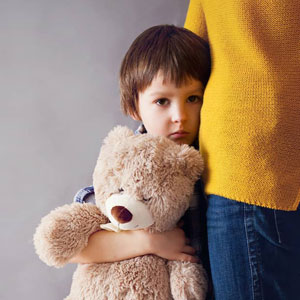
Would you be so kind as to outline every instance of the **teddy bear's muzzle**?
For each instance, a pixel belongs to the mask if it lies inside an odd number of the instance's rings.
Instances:
[[[152,225],[154,222],[152,215],[147,204],[139,200],[133,195],[124,193],[120,194],[113,194],[106,200],[105,205],[106,214],[109,219],[111,223],[103,224],[100,227],[103,229],[116,231],[125,230],[133,230],[146,228]]]

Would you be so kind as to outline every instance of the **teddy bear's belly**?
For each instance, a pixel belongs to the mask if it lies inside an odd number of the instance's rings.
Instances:
[[[94,300],[98,299],[105,300],[141,300],[162,299],[166,300],[171,299],[168,270],[164,259],[151,255],[148,255],[127,260],[113,263],[79,265],[74,275],[70,296],[66,299],[71,300],[79,299]]]

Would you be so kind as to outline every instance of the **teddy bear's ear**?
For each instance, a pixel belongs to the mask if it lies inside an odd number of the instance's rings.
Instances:
[[[180,167],[188,177],[189,177],[193,180],[197,180],[200,176],[204,168],[204,162],[202,157],[199,151],[194,148],[187,145],[180,145],[180,148],[177,154],[177,162],[179,163]]]
[[[134,136],[134,132],[127,127],[125,126],[116,126],[110,131],[108,135],[104,140],[104,144],[116,144],[121,141],[131,136]]]

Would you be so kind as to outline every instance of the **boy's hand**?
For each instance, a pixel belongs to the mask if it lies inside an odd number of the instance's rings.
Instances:
[[[169,260],[176,260],[196,263],[199,260],[192,254],[195,254],[195,249],[188,245],[188,241],[185,236],[184,231],[178,227],[170,231],[159,233],[149,234],[150,244],[150,252],[156,255]]]

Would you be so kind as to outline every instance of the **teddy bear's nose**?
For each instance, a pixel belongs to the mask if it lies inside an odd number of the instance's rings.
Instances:
[[[129,210],[122,206],[114,206],[113,208],[112,206],[111,212],[112,216],[116,219],[115,220],[122,224],[130,222],[132,219],[132,215]]]

